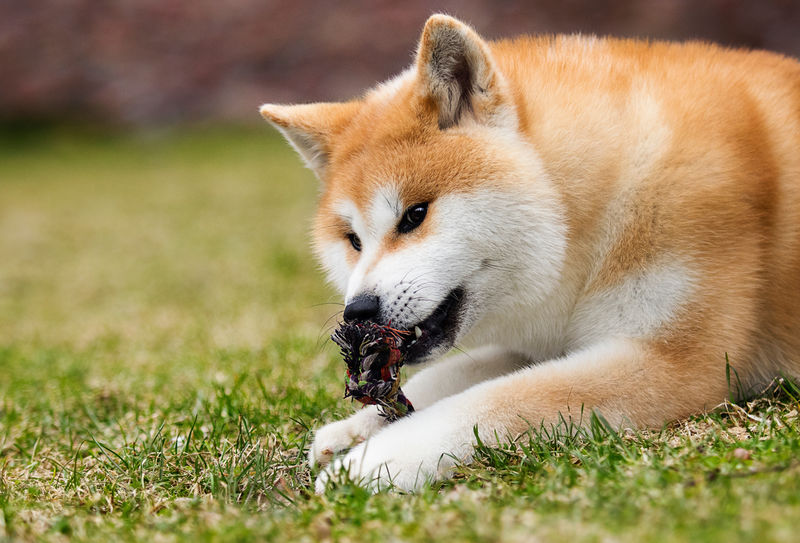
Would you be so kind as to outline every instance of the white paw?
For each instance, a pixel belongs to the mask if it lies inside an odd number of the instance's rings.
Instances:
[[[474,436],[472,430],[473,424],[461,417],[454,416],[451,410],[432,409],[419,412],[391,424],[363,443],[354,448],[344,456],[334,460],[317,478],[315,488],[318,493],[323,492],[330,482],[349,480],[376,492],[393,488],[404,491],[414,491],[434,481],[448,477],[457,462],[469,461],[473,453]]]
[[[351,448],[365,440],[381,428],[385,423],[384,419],[379,415],[376,406],[367,406],[346,419],[325,425],[315,431],[314,439],[308,453],[308,462],[310,467],[317,465],[325,466],[329,463],[334,454]]]

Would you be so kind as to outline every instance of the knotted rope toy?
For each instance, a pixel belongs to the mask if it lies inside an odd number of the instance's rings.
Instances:
[[[330,337],[340,348],[347,367],[344,398],[350,397],[366,405],[377,405],[379,412],[389,423],[414,411],[413,406],[400,389],[400,370],[404,361],[404,338],[412,333],[369,322],[345,322]]]

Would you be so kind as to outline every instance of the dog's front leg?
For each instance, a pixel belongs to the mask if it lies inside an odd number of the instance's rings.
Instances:
[[[708,366],[711,357],[704,354],[691,361],[682,356],[668,356],[661,347],[634,340],[613,339],[561,359],[549,361],[479,385],[440,401],[385,428],[330,465],[317,479],[317,491],[322,491],[330,479],[338,477],[342,472],[374,490],[394,487],[404,490],[413,490],[433,480],[446,477],[457,461],[469,461],[472,457],[475,441],[475,428],[485,444],[516,436],[542,424],[549,425],[559,421],[559,414],[576,422],[587,423],[592,409],[597,410],[613,425],[638,427],[659,426],[667,421],[709,408],[724,400],[727,391],[723,367],[718,372]]]
[[[527,361],[522,356],[510,353],[495,347],[486,347],[446,358],[420,370],[403,386],[403,390],[418,412],[441,399],[460,392],[478,383],[504,375],[520,368]],[[345,419],[324,426],[316,430],[314,440],[309,450],[309,463],[312,467],[317,464],[324,465],[329,463],[334,454],[353,447],[373,435],[385,425],[385,420],[379,415],[376,406],[367,406]]]

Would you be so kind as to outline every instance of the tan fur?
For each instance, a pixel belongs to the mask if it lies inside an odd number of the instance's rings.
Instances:
[[[572,36],[548,36],[484,43],[471,29],[450,19],[435,17],[427,24],[420,47],[417,70],[347,106],[346,117],[321,109],[308,120],[328,143],[330,155],[315,230],[318,245],[343,237],[346,229],[331,210],[336,199],[345,196],[362,208],[385,179],[399,179],[404,203],[431,202],[431,228],[436,228],[436,199],[449,192],[468,193],[509,178],[501,144],[484,138],[480,125],[494,123],[505,107],[512,111],[520,133],[539,157],[565,208],[569,231],[564,283],[574,284],[578,297],[604,291],[669,258],[693,263],[694,285],[690,298],[674,318],[648,337],[609,338],[609,348],[568,354],[569,365],[551,361],[495,385],[483,396],[479,427],[523,431],[528,423],[552,422],[560,411],[574,413],[584,406],[598,409],[618,423],[649,427],[716,406],[728,396],[725,354],[749,393],[782,372],[800,377],[800,63],[773,53],[728,49],[705,43],[678,44]],[[488,71],[477,74],[487,91],[466,111],[453,104],[447,88],[431,88],[428,77],[430,35],[457,29],[473,40],[470,55],[486,55]],[[422,229],[406,239],[388,236],[381,250],[389,253],[428,234]],[[265,115],[276,123],[294,123],[266,110]]]

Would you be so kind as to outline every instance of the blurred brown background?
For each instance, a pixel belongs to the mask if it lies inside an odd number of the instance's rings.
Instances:
[[[576,32],[672,39],[697,38],[753,48],[765,48],[800,57],[800,8],[795,0],[741,2],[730,0],[574,0],[526,2],[481,0],[428,2],[419,0],[365,2],[309,0],[0,0],[0,119],[90,120],[142,125],[211,120],[257,122],[256,106],[264,101],[289,102],[344,99],[408,66],[425,17],[438,10],[464,19],[489,38],[525,33]]]

